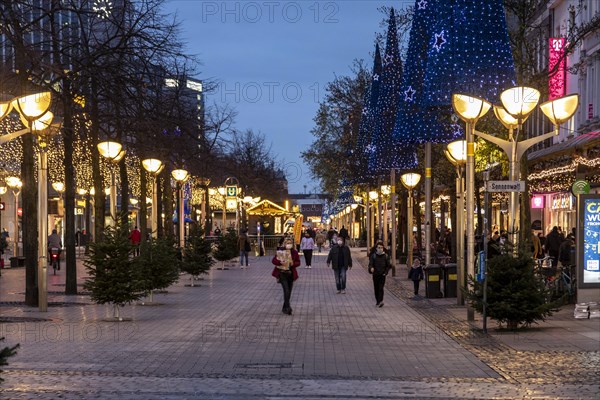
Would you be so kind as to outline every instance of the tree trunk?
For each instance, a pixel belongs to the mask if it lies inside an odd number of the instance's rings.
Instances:
[[[90,111],[91,127],[90,131],[92,148],[91,154],[92,162],[92,172],[95,191],[94,200],[94,230],[93,239],[97,241],[101,240],[104,231],[105,219],[105,205],[106,197],[103,178],[100,169],[100,155],[96,145],[99,143],[99,121],[98,98],[98,93],[96,80],[92,77],[91,82]]]
[[[173,217],[174,213],[173,200],[173,190],[170,183],[170,173],[163,171],[163,204],[165,216],[165,224],[164,222],[165,236],[168,237],[172,237],[175,235],[174,228]],[[223,229],[223,234],[227,233]]]
[[[147,176],[145,170],[140,162],[138,166],[140,177],[140,185],[139,212],[139,216],[140,230],[142,238],[142,241],[146,241],[148,230],[147,208],[146,197],[148,197],[147,186]]]
[[[65,292],[68,296],[77,294],[77,275],[76,260],[75,237],[75,201],[76,189],[75,174],[73,162],[74,142],[74,127],[73,127],[71,102],[69,95],[70,91],[69,82],[65,79],[63,81],[65,89],[65,94],[63,97],[63,114],[64,120],[62,129],[64,145],[65,185],[65,205],[64,209],[65,221],[66,270],[66,281]]]
[[[34,172],[34,158],[35,154],[34,149],[34,138],[32,134],[28,133],[22,136],[23,152],[23,161],[21,167],[21,173],[23,185],[21,194],[22,196],[22,232],[23,254],[25,256],[26,278],[26,282],[25,301],[28,306],[39,306],[37,266],[38,258],[38,240],[37,217],[37,200],[38,192]],[[15,243],[16,250],[18,243]]]
[[[129,197],[128,174],[125,160],[124,156],[119,163],[120,180],[121,188],[121,205],[120,212],[121,222],[123,226],[128,226],[128,220],[129,212],[128,214]]]
[[[447,249],[451,252],[451,262],[456,264],[457,260],[457,243],[458,235],[457,237],[458,232],[457,219],[457,197],[455,191],[450,191],[450,211],[449,209],[450,214],[452,230],[451,231],[451,249]]]

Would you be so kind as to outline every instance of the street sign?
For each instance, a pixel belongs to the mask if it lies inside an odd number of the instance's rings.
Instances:
[[[229,197],[236,197],[237,195],[237,186],[227,186],[226,189],[226,196]]]
[[[525,181],[488,181],[487,186],[487,192],[525,192]]]

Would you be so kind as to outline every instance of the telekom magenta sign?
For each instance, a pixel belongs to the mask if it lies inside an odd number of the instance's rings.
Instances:
[[[566,73],[565,38],[549,38],[549,69],[550,73],[549,80],[549,101],[566,95]]]
[[[533,196],[531,199],[531,208],[534,209],[543,209],[544,207],[544,197],[542,196]]]

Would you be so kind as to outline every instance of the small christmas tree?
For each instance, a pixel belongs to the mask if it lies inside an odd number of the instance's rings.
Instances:
[[[147,303],[153,304],[153,290],[165,289],[178,280],[179,274],[179,269],[178,250],[176,249],[172,238],[160,238],[158,239],[153,239],[142,244],[140,256],[133,260],[135,268],[139,276],[139,287],[143,292],[148,293],[150,298]]]
[[[228,228],[226,234],[219,236],[217,246],[217,248],[214,252],[213,257],[217,260],[222,262],[222,268],[220,269],[225,269],[224,262],[232,259],[238,255],[238,248],[237,246],[238,236],[234,228]]]
[[[113,305],[113,316],[115,320],[122,321],[118,308],[137,300],[144,295],[140,288],[139,273],[134,264],[131,255],[133,248],[128,238],[129,234],[126,226],[117,223],[115,227],[107,227],[101,240],[90,244],[90,255],[84,262],[89,278],[84,284],[84,288],[91,292],[91,299],[99,304],[109,303]]]
[[[183,255],[181,266],[181,270],[191,275],[191,282],[190,286],[194,287],[194,280],[201,274],[207,274],[214,261],[211,255],[211,245],[203,236],[203,231],[201,227],[197,226],[193,226],[189,235]]]
[[[547,303],[548,292],[543,283],[534,273],[534,260],[530,256],[522,255],[516,258],[509,254],[497,256],[487,261],[487,315],[501,323],[506,323],[509,329],[515,329],[521,324],[528,326],[538,320],[544,321],[546,317],[551,315],[558,308],[558,302]],[[471,279],[473,290],[467,293],[467,297],[477,311],[483,312],[483,284]]]
[[[16,346],[10,347],[5,347],[1,350],[0,351],[0,367],[8,365],[8,358],[14,356],[16,353],[17,348],[19,348],[19,344],[14,345]],[[4,341],[5,337],[1,337],[0,341]],[[4,381],[3,380],[0,376],[0,382]],[[0,368],[0,373],[4,372]]]

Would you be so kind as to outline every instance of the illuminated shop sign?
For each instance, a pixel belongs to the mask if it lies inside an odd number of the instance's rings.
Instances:
[[[562,194],[557,194],[552,196],[552,207],[550,207],[554,210],[565,209],[572,209],[573,199],[572,201],[573,196],[569,193],[560,193]]]
[[[534,209],[543,209],[544,207],[544,196],[533,196],[531,199],[531,208]]]
[[[565,44],[566,46],[565,38],[549,38],[549,71],[556,71],[550,74],[549,79],[549,101],[566,95],[566,67]]]

